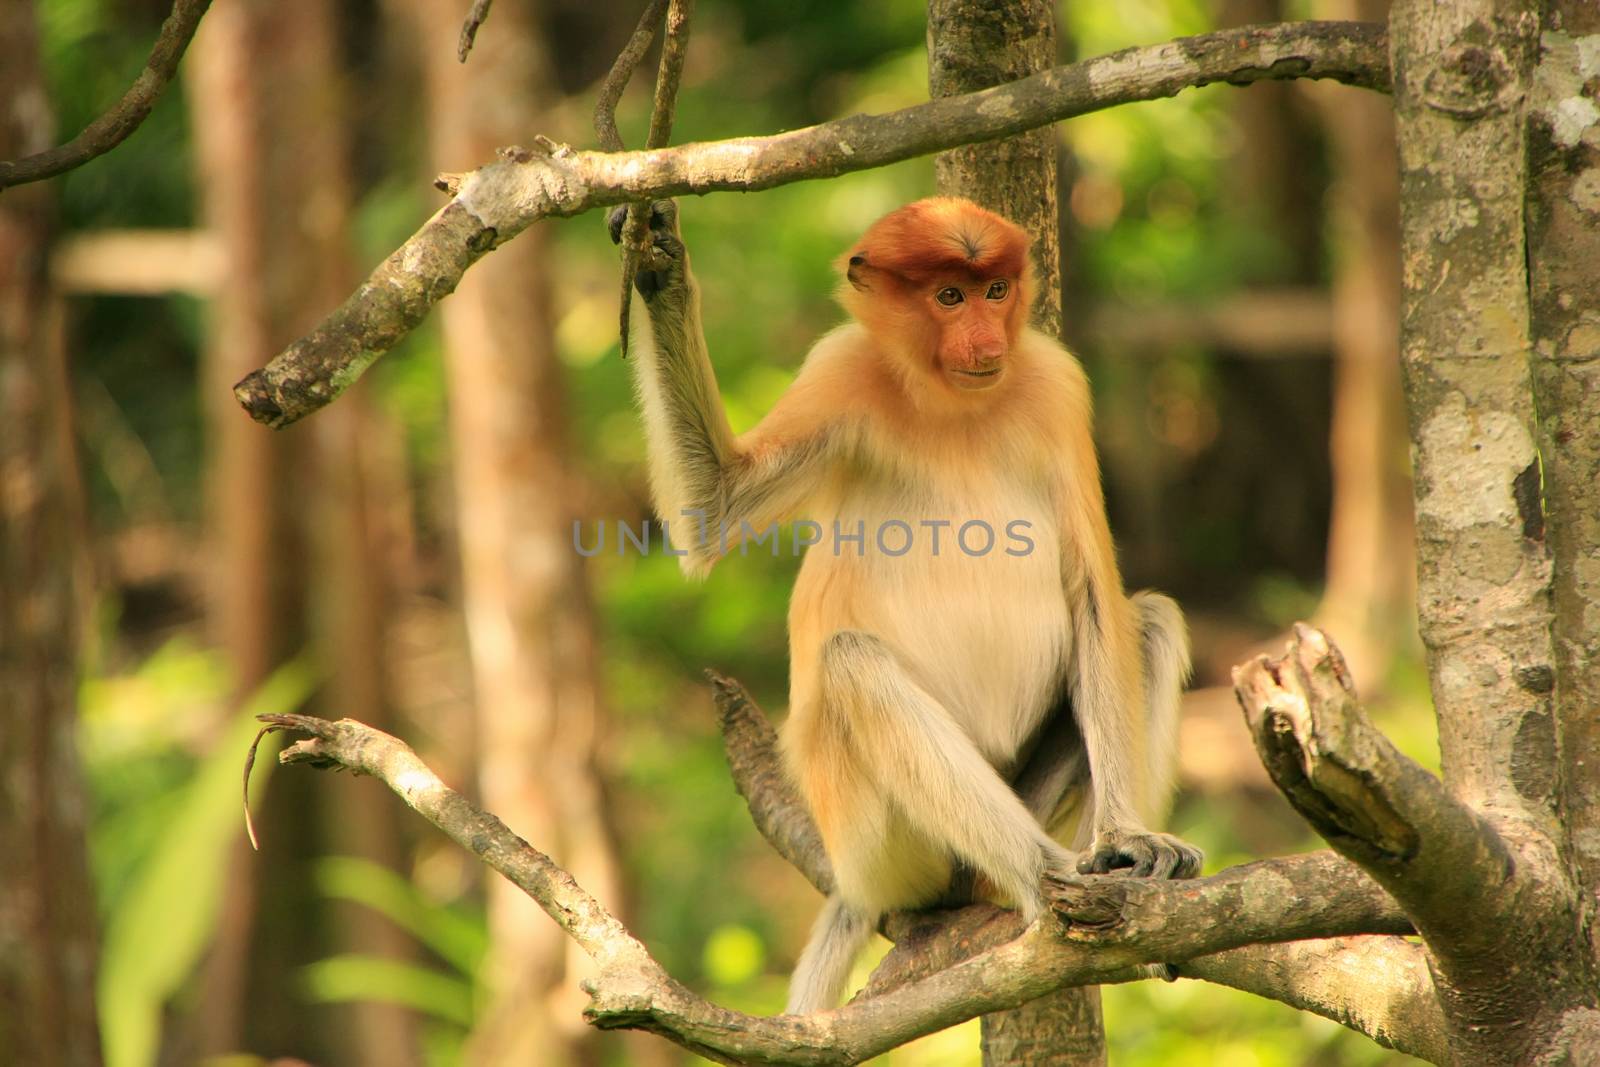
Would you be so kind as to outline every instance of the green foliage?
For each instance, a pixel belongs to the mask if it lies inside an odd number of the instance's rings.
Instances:
[[[391,869],[363,858],[352,856],[330,856],[317,861],[315,880],[323,895],[369,907],[411,934],[415,939],[464,976],[476,976],[488,947],[488,938],[482,911],[467,912],[463,907],[442,904],[428,897],[420,888]]]
[[[330,957],[310,965],[304,971],[305,992],[313,1000],[328,1003],[353,1002],[379,1002],[396,1004],[456,1025],[464,1031],[471,1026],[475,1018],[476,995],[472,984],[461,977],[405,961],[369,955],[348,954]]]
[[[163,821],[143,857],[107,907],[97,995],[107,1067],[143,1067],[154,1063],[159,1045],[162,1009],[191,973],[214,929],[229,854],[241,835],[240,772],[245,751],[259,727],[255,715],[297,709],[309,695],[315,681],[306,666],[294,662],[279,669],[226,723],[176,796],[158,804],[152,814]],[[262,756],[270,760],[278,746],[263,743]],[[104,826],[96,827],[96,845],[105,842]],[[105,720],[115,722],[122,718],[106,708]]]

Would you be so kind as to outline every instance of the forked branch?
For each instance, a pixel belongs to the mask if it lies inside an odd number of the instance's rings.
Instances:
[[[311,735],[283,750],[281,762],[345,767],[383,780],[402,800],[533,898],[600,966],[587,1016],[597,1027],[647,1029],[722,1063],[851,1064],[975,1015],[1014,1006],[1064,985],[1131,980],[1140,964],[1184,960],[1260,941],[1406,930],[1410,928],[1387,895],[1340,860],[1324,854],[1261,862],[1190,882],[1153,882],[1109,875],[1059,882],[1051,889],[1057,918],[1037,924],[1014,938],[984,947],[963,961],[816,1016],[761,1018],[715,1007],[673,980],[619,921],[552,860],[440,781],[405,744],[390,735],[353,721],[286,715],[262,717],[271,725]]]

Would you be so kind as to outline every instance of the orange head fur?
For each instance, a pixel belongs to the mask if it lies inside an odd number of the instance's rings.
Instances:
[[[889,354],[905,364],[903,370],[923,384],[935,383],[944,390],[983,390],[998,383],[1027,320],[1033,285],[1028,236],[1022,229],[998,215],[962,198],[929,198],[908,205],[876,221],[840,262],[847,284],[840,289],[841,302]]]

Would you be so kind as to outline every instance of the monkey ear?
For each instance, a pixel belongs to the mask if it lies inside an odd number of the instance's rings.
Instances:
[[[850,284],[858,291],[866,291],[868,287],[865,276],[867,270],[865,256],[858,254],[849,257],[846,273],[846,277]]]

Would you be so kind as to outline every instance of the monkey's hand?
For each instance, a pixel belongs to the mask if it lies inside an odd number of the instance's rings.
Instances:
[[[1098,874],[1125,869],[1133,876],[1184,879],[1195,877],[1200,872],[1204,853],[1173,835],[1139,829],[1125,830],[1102,829],[1078,862],[1077,869],[1080,874]]]
[[[661,293],[681,287],[686,273],[686,251],[678,227],[678,209],[674,200],[656,200],[650,205],[647,233],[647,244],[640,251],[640,259],[634,279],[635,288],[648,304],[652,304]],[[612,242],[623,244],[628,206],[622,205],[610,211],[607,221]]]

